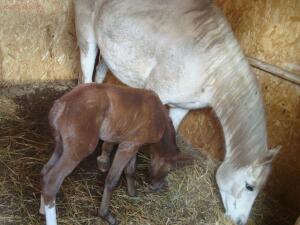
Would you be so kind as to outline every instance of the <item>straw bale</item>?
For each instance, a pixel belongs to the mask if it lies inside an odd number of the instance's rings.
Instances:
[[[59,0],[35,0],[21,1],[1,0],[0,3],[0,41],[0,82],[8,84],[25,83],[36,81],[43,81],[59,79],[73,79],[78,76],[79,66],[78,50],[76,47],[76,39],[74,27],[74,13],[72,1],[70,0],[63,1]]]

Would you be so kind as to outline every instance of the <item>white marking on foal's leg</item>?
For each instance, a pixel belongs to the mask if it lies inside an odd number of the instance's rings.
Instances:
[[[46,221],[46,225],[57,225],[56,216],[56,212],[55,201],[54,203],[49,205],[45,205],[45,211]]]
[[[40,207],[39,212],[40,214],[45,215],[45,205],[43,196],[41,195],[40,203]]]
[[[190,110],[179,108],[170,108],[169,113],[169,115],[172,120],[175,130],[177,131],[179,127],[181,122],[185,116],[189,111]]]
[[[84,83],[88,83],[92,82],[93,70],[94,70],[95,60],[97,53],[97,47],[96,43],[88,43],[86,51],[80,51],[80,55],[81,67],[83,74],[83,81]]]
[[[108,70],[108,68],[106,64],[102,59],[99,63],[99,65],[97,66],[95,78],[95,82],[98,83],[102,83]]]

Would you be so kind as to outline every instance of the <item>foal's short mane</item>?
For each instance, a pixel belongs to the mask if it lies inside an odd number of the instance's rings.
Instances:
[[[166,158],[170,158],[180,152],[176,144],[176,132],[171,119],[169,118],[167,114],[166,113],[167,120],[166,127],[161,139],[158,143],[154,144],[154,151],[158,151],[156,152],[161,156]]]

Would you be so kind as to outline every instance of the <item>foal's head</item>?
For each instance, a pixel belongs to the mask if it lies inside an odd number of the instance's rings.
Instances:
[[[150,170],[151,182],[151,189],[155,191],[159,191],[166,183],[165,179],[169,172],[174,169],[188,164],[192,161],[192,157],[181,153],[180,152],[176,144],[176,134],[171,120],[169,118],[168,124],[165,131],[161,141],[151,146],[152,150],[151,157],[151,166]]]
[[[225,209],[228,216],[238,225],[244,225],[247,221],[253,204],[259,192],[262,188],[266,181],[271,169],[271,163],[274,157],[277,153],[281,147],[278,148],[270,150],[260,159],[247,166],[242,167],[238,168],[234,168],[230,163],[224,162],[218,169],[216,176],[217,182]]]

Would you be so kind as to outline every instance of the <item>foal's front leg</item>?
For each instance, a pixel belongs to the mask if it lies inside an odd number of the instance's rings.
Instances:
[[[135,180],[134,175],[136,167],[136,154],[129,162],[126,167],[125,169],[125,173],[127,182],[127,185],[128,195],[132,197],[136,196]]]
[[[100,156],[98,158],[97,156],[97,161],[98,169],[102,172],[107,172],[109,170],[110,164],[110,155],[112,151],[115,144],[113,143],[104,142],[102,145],[102,151]]]
[[[106,178],[104,191],[101,204],[99,213],[101,217],[107,221],[110,225],[116,225],[117,223],[116,219],[113,217],[109,210],[110,202],[113,188],[116,186],[123,171],[125,167],[128,163],[136,154],[140,145],[131,143],[121,143],[118,148],[114,159],[112,165]]]

